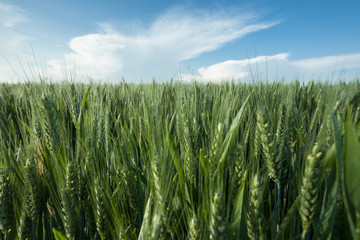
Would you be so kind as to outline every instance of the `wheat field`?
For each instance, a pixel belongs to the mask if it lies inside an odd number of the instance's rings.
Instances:
[[[352,83],[336,83],[310,82],[241,84],[229,83],[218,84],[178,83],[129,84],[124,82],[116,84],[47,83],[0,84],[0,234],[2,239],[227,239],[360,239],[360,81],[355,79]]]

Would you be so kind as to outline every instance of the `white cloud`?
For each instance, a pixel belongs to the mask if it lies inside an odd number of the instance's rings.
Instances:
[[[260,56],[253,58],[242,60],[231,60],[219,63],[206,67],[202,67],[198,69],[199,76],[199,80],[207,82],[219,82],[234,79],[242,79],[250,74],[251,67],[254,65],[261,65],[266,62],[273,62],[282,61],[286,60],[289,54],[287,53],[278,54],[273,56]]]
[[[0,82],[15,82],[19,80],[15,74],[12,68],[16,69],[20,69],[18,58],[23,55],[21,51],[23,50],[23,43],[29,40],[30,37],[20,32],[15,28],[17,24],[26,22],[27,19],[23,10],[15,6],[0,3],[0,30],[1,34],[0,41]]]
[[[360,54],[349,54],[347,55],[330,56],[319,58],[314,58],[302,60],[294,61],[290,62],[292,63],[290,64],[296,67],[307,69],[314,71],[314,70],[321,71],[330,71],[333,69],[340,69],[345,68],[349,69],[354,68],[359,68],[360,66]]]
[[[6,4],[0,3],[0,23],[2,27],[10,28],[15,26],[18,23],[25,22],[27,19],[24,14],[24,12],[22,9],[12,5],[8,5]]]
[[[289,59],[290,53],[281,53],[270,56],[262,56],[241,60],[231,60],[218,63],[208,66],[199,68],[196,74],[182,74],[179,78],[184,81],[214,82],[215,83],[232,80],[237,80],[244,81],[264,79],[271,80],[278,80],[283,77],[287,80],[292,80],[295,78],[302,78],[305,82],[311,80],[312,76],[317,76],[320,78],[326,78],[336,73],[340,74],[345,70],[350,70],[355,69],[360,70],[360,54],[354,54],[334,56],[330,56],[319,58],[315,58],[299,60],[293,60]],[[350,75],[348,80],[354,77]]]
[[[128,80],[138,80],[142,78],[146,81],[150,81],[152,77],[166,80],[176,72],[177,62],[196,57],[203,53],[215,50],[227,43],[253,32],[268,28],[278,23],[276,22],[260,22],[259,17],[252,13],[232,14],[220,12],[187,11],[182,8],[173,8],[157,18],[148,28],[141,28],[133,29],[134,34],[127,34],[116,30],[107,24],[99,25],[101,30],[97,33],[76,37],[70,40],[69,47],[74,52],[64,55],[65,60],[55,59],[49,61],[49,70],[55,73],[66,65],[67,61],[74,63],[79,74],[106,79],[117,79],[123,77]]]

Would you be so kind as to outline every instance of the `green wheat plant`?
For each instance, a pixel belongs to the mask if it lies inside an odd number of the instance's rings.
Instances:
[[[310,82],[305,84],[299,82],[247,83],[224,82],[220,84],[184,83],[174,81],[166,83],[135,84],[123,82],[114,84],[64,82],[52,83],[0,84],[0,239],[58,240],[63,239],[200,239],[360,239],[360,173],[360,81],[355,79],[347,83]]]

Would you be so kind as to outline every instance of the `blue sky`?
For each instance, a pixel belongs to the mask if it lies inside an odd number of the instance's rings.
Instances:
[[[154,78],[158,81],[167,81],[171,78],[180,79],[184,81],[219,82],[224,80],[251,81],[255,79],[292,81],[296,79],[306,82],[312,79],[332,81],[344,80],[349,81],[359,76],[360,64],[360,0],[336,1],[331,0],[303,1],[250,0],[246,1],[185,1],[166,0],[156,1],[78,1],[12,0],[0,0],[0,82],[17,82],[25,79],[24,74],[29,79],[38,79],[38,74],[53,81],[73,78],[83,81],[89,79],[114,82],[124,79],[129,82],[150,82]]]

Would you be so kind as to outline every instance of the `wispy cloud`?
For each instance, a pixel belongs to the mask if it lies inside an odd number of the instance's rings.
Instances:
[[[359,68],[360,66],[360,53],[355,54],[342,55],[334,56],[329,56],[318,58],[314,58],[302,60],[292,61],[291,64],[292,65],[299,68],[307,69],[311,71],[329,71],[333,69],[342,69],[346,68],[348,69],[355,68]]]
[[[162,79],[169,79],[176,71],[177,64],[181,61],[196,57],[203,53],[213,51],[230,42],[253,32],[268,28],[278,23],[261,21],[256,14],[248,12],[240,14],[230,14],[223,12],[190,11],[183,8],[175,7],[160,16],[146,28],[133,29],[132,34],[119,31],[106,24],[101,24],[99,32],[76,37],[70,40],[69,45],[72,52],[65,54],[64,59],[54,59],[49,62],[49,69],[55,71],[67,66],[67,62],[75,64],[79,73],[103,79],[112,79],[124,77],[128,80],[138,80],[142,78],[146,81],[154,77]]]
[[[199,68],[195,74],[182,74],[179,78],[184,81],[189,81],[212,82],[216,83],[224,81],[235,80],[246,81],[253,80],[253,78],[269,80],[279,80],[283,77],[287,80],[292,80],[295,78],[300,78],[309,81],[313,75],[324,79],[335,73],[341,73],[345,70],[351,70],[355,69],[360,70],[360,54],[353,54],[333,56],[329,56],[320,58],[316,58],[297,60],[293,60],[289,59],[290,55],[289,53],[281,53],[276,55],[266,56],[260,56],[253,58],[238,60],[230,60]]]
[[[10,28],[15,26],[16,24],[27,21],[27,19],[25,15],[23,10],[17,6],[0,3],[0,23],[2,27]]]
[[[0,41],[0,82],[18,81],[14,75],[13,71],[9,65],[8,61],[13,65],[17,65],[18,62],[17,59],[22,54],[20,49],[24,49],[22,44],[30,39],[30,37],[20,32],[16,28],[18,24],[27,22],[28,20],[23,10],[17,6],[0,3],[0,30],[1,34]],[[17,68],[20,66],[16,66]]]

